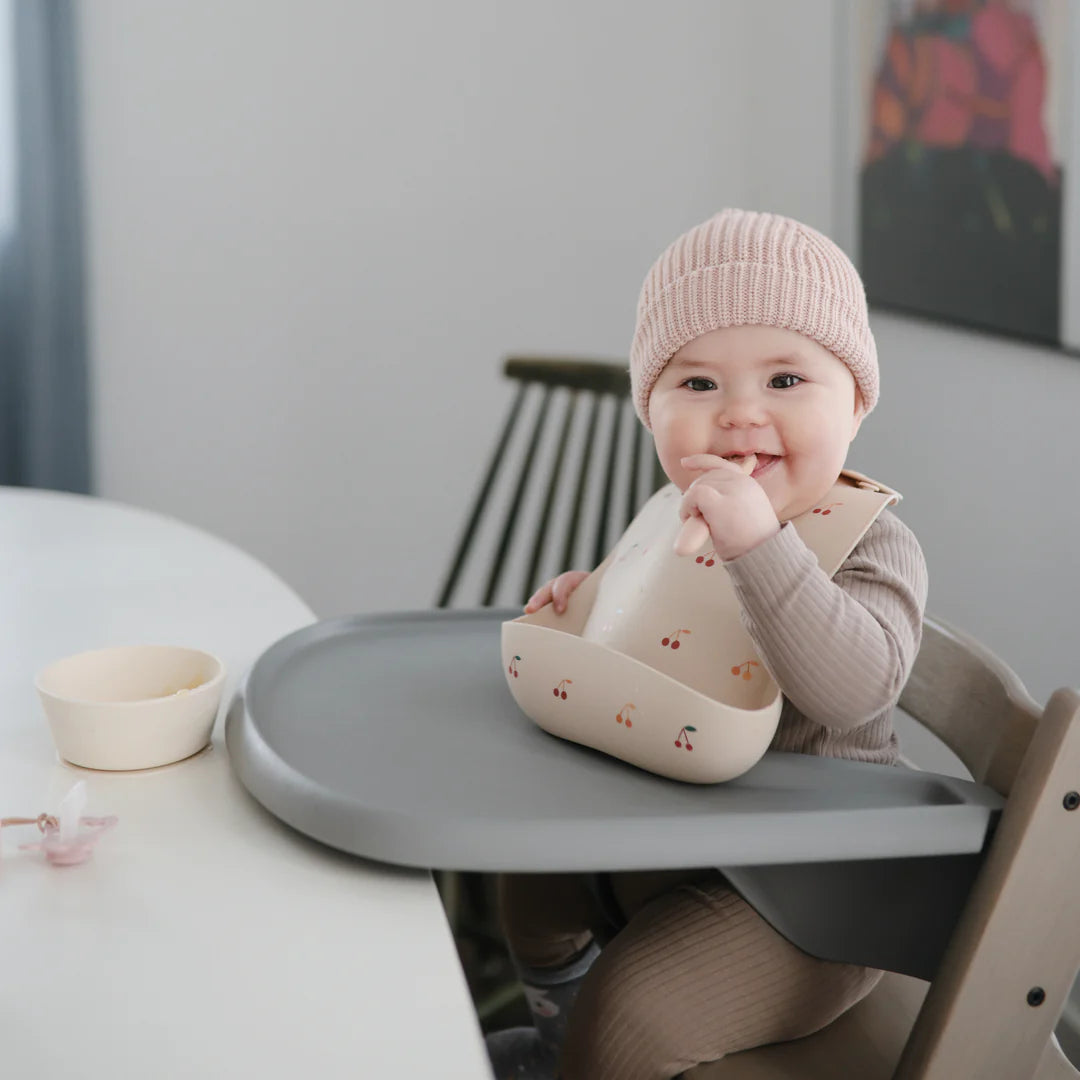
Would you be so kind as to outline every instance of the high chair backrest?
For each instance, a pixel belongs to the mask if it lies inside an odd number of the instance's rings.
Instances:
[[[504,360],[504,375],[518,384],[435,605],[449,608],[464,590],[468,605],[523,604],[541,582],[568,569],[593,570],[650,494],[664,481],[649,439],[631,407],[628,364],[575,358],[511,357]],[[479,579],[473,589],[462,589],[473,571]]]
[[[909,1038],[895,1075],[898,1080],[965,1077],[1033,1077],[1080,964],[1080,921],[1073,900],[1080,875],[1080,696],[1070,688],[1055,691],[1044,710],[1039,708],[1010,669],[973,638],[938,621],[927,618],[922,648],[899,704],[944,740],[976,778],[1008,797],[983,866]]]
[[[962,761],[976,780],[1007,796],[1043,711],[1030,695],[1016,674],[983,644],[967,634],[929,616],[925,619],[922,645],[910,677],[900,697],[899,706],[940,738]]]
[[[899,705],[949,745],[976,778],[1007,798],[977,877],[928,990],[925,981],[889,973],[867,998],[822,1031],[806,1038],[750,1050],[689,1070],[693,1080],[832,1080],[838,1077],[881,1080],[1075,1080],[1080,1073],[1065,1057],[1052,1034],[1080,964],[1080,923],[1073,897],[1080,880],[1080,692],[1062,688],[1040,709],[1011,670],[981,643],[931,616],[926,618],[922,645]]]

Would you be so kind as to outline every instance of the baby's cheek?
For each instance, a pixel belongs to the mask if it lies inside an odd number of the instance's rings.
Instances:
[[[759,509],[763,510],[770,509],[777,518],[781,520],[781,514],[784,509],[784,498],[782,493],[771,491],[766,487],[762,487],[767,500],[767,509],[764,503],[759,504]]]
[[[675,485],[683,494],[698,474],[683,469],[679,463],[682,455],[672,458],[666,454],[658,454],[662,469],[669,482]]]

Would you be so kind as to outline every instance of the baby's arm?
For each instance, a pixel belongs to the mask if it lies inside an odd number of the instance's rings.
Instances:
[[[874,523],[834,577],[829,580],[794,528],[788,524],[774,537],[726,565],[740,602],[743,621],[786,697],[808,718],[834,731],[852,730],[895,704],[918,650],[927,589],[926,564],[913,533],[888,511]]]

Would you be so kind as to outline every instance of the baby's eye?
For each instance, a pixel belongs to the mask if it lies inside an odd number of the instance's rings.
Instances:
[[[772,377],[769,383],[770,388],[779,389],[787,389],[793,387],[804,380],[800,376],[790,373],[785,373]]]
[[[683,385],[692,390],[698,392],[707,391],[716,389],[716,385],[712,380],[702,377],[692,377],[685,380]]]

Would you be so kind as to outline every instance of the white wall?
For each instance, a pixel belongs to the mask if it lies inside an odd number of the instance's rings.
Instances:
[[[80,7],[89,212],[96,453],[101,494],[174,513],[240,544],[270,563],[322,614],[430,605],[508,392],[496,374],[501,355],[514,350],[623,355],[632,330],[637,288],[658,246],[720,205],[746,198],[743,4],[702,2],[634,10],[621,3],[375,2],[258,0],[157,5],[134,0],[98,0]]]
[[[98,0],[81,6],[97,461],[102,494],[170,512],[231,539],[265,559],[324,614],[428,605],[508,393],[495,374],[499,356],[516,349],[620,356],[627,346],[639,282],[656,252],[679,232],[727,202],[780,210],[829,231],[840,227],[832,193],[838,134],[833,98],[835,5],[827,0],[629,3],[376,2],[261,0],[151,5],[132,0]],[[1080,359],[1013,342],[875,312],[885,393],[857,442],[850,463],[904,490],[903,515],[923,540],[932,573],[931,608],[977,633],[1014,664],[1040,699],[1058,685],[1080,683],[1080,579],[1072,549],[1079,530],[1074,463],[1080,459]]]

